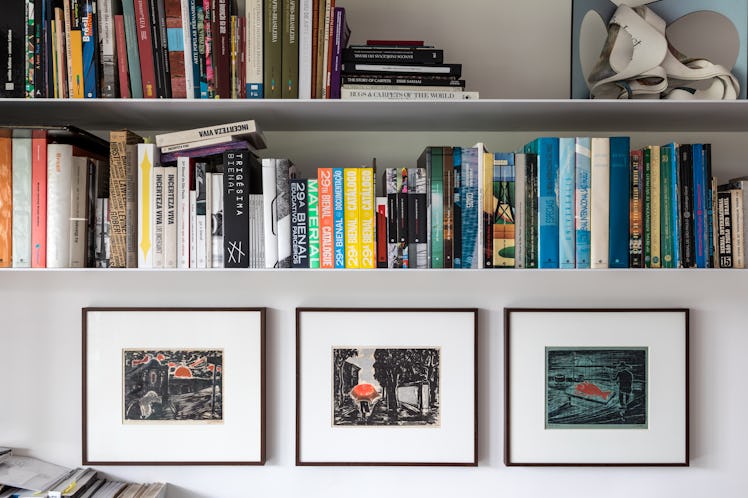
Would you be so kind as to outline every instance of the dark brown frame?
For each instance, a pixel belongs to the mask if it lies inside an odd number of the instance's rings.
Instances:
[[[506,466],[525,466],[536,467],[540,466],[557,467],[568,467],[572,466],[583,467],[686,467],[690,465],[690,446],[689,429],[690,423],[689,374],[690,370],[689,361],[689,308],[504,308],[504,349],[505,363],[504,367],[505,385],[504,399],[505,403],[504,450],[504,462]],[[684,313],[685,321],[684,337],[685,345],[685,435],[685,453],[683,462],[661,463],[630,462],[622,463],[592,463],[588,462],[550,463],[523,463],[511,461],[511,420],[510,409],[511,397],[510,360],[511,323],[510,315],[515,312],[530,312],[534,313],[543,312],[607,313],[611,312],[638,313],[664,312],[671,313]]]
[[[233,466],[264,465],[266,460],[266,344],[266,308],[224,307],[84,307],[82,311],[82,465],[109,465],[132,466],[136,465],[159,466],[192,466],[196,465],[207,466]],[[108,312],[110,311],[121,312],[126,311],[149,312],[162,312],[166,311],[191,312],[195,311],[202,312],[260,312],[260,363],[260,387],[261,391],[260,404],[261,408],[260,425],[260,460],[256,461],[93,461],[88,459],[87,408],[87,312]]]
[[[336,308],[314,307],[296,308],[296,445],[295,456],[296,466],[417,466],[421,467],[430,466],[443,467],[447,466],[474,467],[478,465],[478,400],[477,396],[478,388],[478,320],[479,316],[477,308]],[[473,363],[474,389],[473,398],[474,422],[473,441],[473,462],[399,462],[395,461],[377,462],[346,462],[342,461],[322,462],[314,462],[302,461],[300,457],[301,449],[300,427],[301,413],[301,391],[300,360],[301,356],[300,345],[300,336],[301,332],[300,321],[301,314],[311,312],[364,312],[368,313],[387,312],[414,312],[437,313],[441,312],[474,313],[474,319],[473,342],[474,340]]]

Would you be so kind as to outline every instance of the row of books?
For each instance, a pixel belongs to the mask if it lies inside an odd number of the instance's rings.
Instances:
[[[7,43],[0,97],[61,98],[340,98],[341,56],[350,35],[343,8],[335,6],[334,0],[5,0],[0,32]]]

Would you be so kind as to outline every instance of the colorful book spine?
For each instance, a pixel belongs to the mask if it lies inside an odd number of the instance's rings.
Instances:
[[[217,0],[213,2],[214,8],[214,14],[212,18],[213,41],[214,67],[216,86],[216,97],[224,99],[232,97],[231,58],[230,24],[231,20],[231,4],[233,3],[228,0]]]
[[[661,209],[662,203],[661,174],[661,155],[659,146],[649,146],[645,149],[650,151],[651,185],[651,207],[650,211],[651,241],[651,268],[658,268],[662,267],[661,235],[662,231],[662,213]]]
[[[480,143],[479,153],[479,157],[482,157],[479,163],[479,204],[480,208],[479,223],[479,240],[481,249],[480,262],[480,268],[492,268],[494,251],[492,229],[493,231],[493,216],[494,206],[496,199],[494,195],[493,186],[494,154],[486,151],[484,146]]]
[[[525,218],[526,222],[525,241],[525,268],[538,268],[538,180],[537,154],[531,153],[525,153],[526,173],[526,188],[525,195],[526,203]]]
[[[308,224],[309,246],[309,268],[320,268],[320,248],[319,201],[319,196],[318,179],[307,179],[308,203]]]
[[[32,130],[32,178],[31,201],[31,268],[46,268],[47,193],[47,130]]]
[[[693,181],[693,209],[694,259],[695,266],[699,268],[707,268],[709,256],[709,242],[707,196],[708,185],[702,144],[693,144],[692,149]]]
[[[18,268],[31,268],[31,238],[32,222],[31,218],[32,204],[32,134],[30,129],[17,129],[12,131],[12,250],[12,266]]]
[[[359,212],[360,230],[361,249],[360,256],[360,267],[366,269],[371,269],[376,268],[377,264],[376,251],[376,226],[374,169],[370,167],[360,168],[360,208]]]
[[[463,205],[462,170],[462,147],[453,147],[453,175],[454,179],[453,214],[453,268],[462,268],[462,209]]]
[[[387,208],[388,200],[386,196],[379,196],[375,198],[376,218],[376,222],[375,226],[376,232],[376,268],[388,268],[388,219]]]
[[[609,251],[608,264],[610,268],[629,268],[629,238],[630,222],[629,218],[630,206],[630,137],[609,137],[610,156],[609,201]]]
[[[189,21],[189,7],[186,1],[178,0],[165,0],[166,40],[168,51],[169,74],[171,93],[172,98],[194,98],[194,92],[191,79],[188,85],[187,72],[191,73],[192,68],[189,43],[184,43],[190,41],[189,32],[189,24],[184,23],[185,19]]]
[[[591,141],[589,137],[578,137],[575,141],[575,189],[576,193],[575,202],[575,268],[586,269],[590,268],[591,255],[590,222],[590,196],[591,174]]]
[[[298,98],[303,99],[311,99],[312,60],[312,39],[315,33],[313,29],[313,0],[299,0],[299,93]]]
[[[10,129],[1,129],[0,132],[0,267],[12,267],[12,227],[13,211],[12,202],[13,198],[12,183],[12,137]]]
[[[330,99],[341,99],[341,77],[342,53],[348,42],[351,32],[347,22],[345,9],[341,7],[335,7],[334,12],[334,31],[332,57],[330,75]]]
[[[610,161],[609,138],[591,138],[591,184],[590,188],[591,196],[590,228],[591,250],[591,268],[608,268],[609,246],[609,221],[610,167]]]
[[[264,0],[264,50],[263,54],[264,68],[264,74],[263,78],[264,82],[264,98],[271,99],[282,99],[282,0]]]
[[[642,179],[643,183],[642,196],[642,228],[643,232],[642,241],[642,251],[643,263],[645,268],[651,268],[651,199],[651,189],[652,185],[651,178],[651,150],[645,147],[642,151]]]
[[[676,150],[677,146],[673,143],[660,147],[661,191],[661,255],[663,268],[678,268],[678,254],[677,229],[678,219],[678,198],[676,184],[677,178]]]
[[[630,221],[629,230],[629,259],[628,266],[631,268],[644,268],[644,260],[642,248],[643,228],[643,154],[641,150],[635,150],[630,153],[631,172],[630,170],[630,213],[629,217]]]
[[[290,194],[291,228],[292,260],[292,268],[309,268],[309,247],[308,224],[308,200],[307,179],[290,179]]]
[[[97,32],[98,28],[96,20],[96,2],[93,0],[83,0],[82,4],[81,21],[82,63],[82,73],[84,94],[85,98],[97,98],[98,94],[99,78],[99,38]]]
[[[153,212],[154,178],[154,173],[156,148],[154,144],[138,144],[138,264],[138,268],[154,268],[154,216]]]
[[[453,268],[454,216],[454,180],[453,149],[450,147],[442,147],[443,167],[443,192],[442,196],[443,200],[443,268]],[[432,197],[432,207],[434,202]]]
[[[140,64],[142,94],[141,98],[157,98],[157,87],[151,28],[151,16],[149,12],[148,0],[135,0],[135,14],[137,34],[138,51]]]
[[[334,243],[334,221],[333,198],[333,172],[332,168],[318,168],[319,209],[320,251],[320,267],[326,269],[335,268],[334,254],[335,250]]]
[[[708,254],[707,257],[707,267],[712,268],[717,266],[715,255],[716,243],[715,225],[714,221],[716,216],[716,182],[712,176],[711,159],[711,144],[702,144],[702,159],[704,163],[706,194],[706,216],[707,222],[706,245]]]
[[[397,168],[396,179],[397,205],[396,209],[397,215],[397,231],[398,253],[401,268],[410,268],[409,249],[409,200],[409,180],[407,168]]]
[[[479,213],[483,208],[478,202],[479,180],[479,155],[483,154],[475,147],[462,149],[461,186],[462,245],[461,268],[479,268],[479,261],[481,257],[483,248],[478,242],[479,220]]]
[[[130,87],[130,79],[128,65],[128,51],[126,39],[124,15],[114,15],[114,29],[115,35],[117,79],[118,83],[117,89],[119,98],[132,98]]]
[[[282,26],[281,75],[282,86],[281,90],[282,98],[287,99],[294,99],[298,98],[299,92],[298,84],[299,76],[299,70],[298,27],[299,19],[298,4],[299,0],[283,0],[282,14],[283,20]]]
[[[165,175],[163,166],[156,165],[153,169],[154,185],[152,201],[153,211],[153,231],[154,235],[153,240],[153,268],[164,268],[164,240],[165,196]]]
[[[333,168],[332,176],[333,190],[333,230],[334,252],[334,268],[346,268],[346,224],[345,215],[346,205],[343,168]]]
[[[718,242],[717,251],[720,268],[733,268],[733,232],[731,192],[729,191],[720,190],[717,192],[718,220]]]
[[[486,237],[492,239],[492,266],[499,268],[514,267],[516,255],[516,222],[515,169],[515,153],[494,153],[493,158],[492,190],[490,198],[493,210],[491,214],[492,223]]]
[[[248,204],[249,184],[249,172],[247,155],[251,153],[246,150],[225,151],[223,157],[224,161],[223,192],[223,254],[224,268],[248,268],[250,255],[249,226],[249,208]]]
[[[427,150],[430,157],[430,200],[431,204],[430,215],[430,229],[431,237],[429,237],[430,251],[430,268],[444,268],[444,262],[444,156],[442,147],[428,147]]]
[[[428,237],[427,230],[428,226],[427,213],[427,183],[426,168],[408,168],[408,250],[409,268],[429,268],[428,247]]]
[[[344,168],[344,212],[345,234],[345,268],[361,268],[361,226],[359,213],[360,209],[360,168]]]
[[[525,153],[537,153],[538,175],[538,211],[537,215],[538,225],[538,268],[559,268],[559,228],[558,221],[559,217],[558,198],[559,138],[541,137],[525,146]]]
[[[264,29],[263,0],[246,0],[246,16],[247,20],[246,53],[247,60],[246,67],[246,94],[247,98],[264,98],[264,56],[263,37]]]
[[[196,0],[181,0],[182,27],[185,61],[185,82],[187,99],[196,99],[200,98],[200,60],[199,33],[197,25],[197,7]]]
[[[575,219],[576,209],[575,205],[576,157],[576,138],[559,138],[559,195],[559,268],[566,269],[575,268],[576,251],[575,244],[576,240]]]

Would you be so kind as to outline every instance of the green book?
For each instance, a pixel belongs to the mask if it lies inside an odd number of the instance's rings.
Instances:
[[[281,0],[264,0],[264,51],[263,55],[264,67],[264,97],[271,99],[281,99],[283,94],[281,84],[282,72],[282,9]]]
[[[320,241],[318,203],[318,179],[307,179],[308,208],[308,223],[309,245],[309,258],[310,268],[320,268]]]
[[[299,64],[298,35],[299,22],[298,5],[298,0],[283,0],[283,20],[282,43],[282,99],[298,99]]]
[[[663,268],[676,268],[676,256],[673,250],[674,246],[673,241],[675,234],[675,228],[671,214],[677,199],[673,194],[673,175],[675,171],[672,159],[673,159],[672,153],[669,146],[661,146],[660,153],[661,191],[661,259]]]
[[[135,23],[135,13],[133,0],[122,0],[123,13],[127,51],[127,57],[130,81],[131,98],[143,98],[142,83],[138,45],[137,30]]]
[[[442,152],[442,147],[431,147],[431,238],[430,242],[431,246],[431,268],[444,268],[444,220],[443,215],[444,211],[443,198],[443,172],[444,164]]]

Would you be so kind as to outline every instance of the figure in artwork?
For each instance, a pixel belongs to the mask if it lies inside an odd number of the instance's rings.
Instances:
[[[440,349],[436,348],[333,348],[333,426],[440,426]]]
[[[648,369],[647,347],[600,348],[596,347],[546,347],[546,429],[569,428],[647,428],[647,395]]]
[[[125,423],[157,423],[178,422],[211,423],[221,422],[223,418],[223,350],[123,350],[123,419]]]

